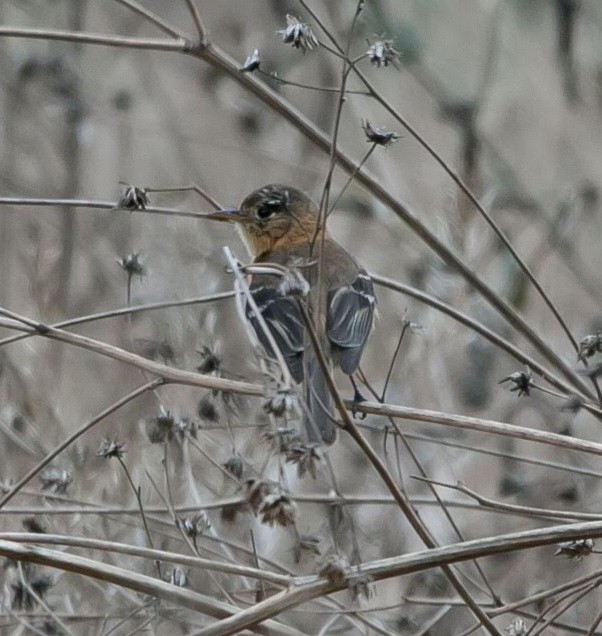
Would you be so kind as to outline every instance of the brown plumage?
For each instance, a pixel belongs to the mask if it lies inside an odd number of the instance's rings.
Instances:
[[[285,185],[269,185],[255,191],[246,197],[238,210],[223,210],[213,215],[215,219],[234,221],[255,263],[274,263],[292,267],[304,261],[314,263],[300,270],[310,284],[310,303],[323,350],[330,363],[336,363],[350,378],[357,369],[363,349],[372,327],[376,302],[370,278],[350,254],[324,231],[316,232],[318,221],[318,209],[315,203],[301,191]],[[279,293],[280,276],[263,274],[253,276],[250,288],[256,303],[295,380],[304,384],[307,409],[305,419],[309,439],[330,444],[336,439],[336,428],[332,420],[332,400],[322,373],[307,338],[297,298]],[[266,351],[273,356],[273,351],[252,310],[248,307],[247,316]]]

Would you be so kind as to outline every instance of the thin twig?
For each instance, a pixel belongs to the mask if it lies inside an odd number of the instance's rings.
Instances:
[[[128,8],[132,11],[145,18],[149,22],[155,25],[165,33],[175,38],[186,39],[185,35],[174,28],[173,26],[156,14],[138,3],[134,0],[113,0],[116,2]]]
[[[14,485],[10,489],[0,500],[0,510],[28,483],[47,465],[64,450],[72,444],[77,439],[101,421],[134,399],[150,390],[152,390],[161,385],[163,381],[159,378],[145,384],[131,392],[104,410],[63,441],[49,453],[23,477]]]
[[[597,455],[602,455],[602,444],[590,441],[553,433],[490,420],[409,407],[388,405],[375,402],[362,402],[355,405],[355,410],[359,412],[434,424],[463,429],[472,430],[536,442],[548,445],[580,451]],[[348,399],[345,404],[350,410],[354,403]]]
[[[207,31],[204,25],[199,11],[195,4],[194,0],[184,0],[191,14],[194,23],[196,27],[200,42],[201,46],[207,46]]]

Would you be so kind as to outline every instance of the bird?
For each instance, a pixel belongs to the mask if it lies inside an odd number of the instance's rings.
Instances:
[[[356,401],[363,399],[352,376],[358,368],[363,351],[373,327],[377,302],[371,278],[353,256],[333,239],[327,229],[320,224],[319,208],[311,198],[299,189],[282,184],[270,184],[257,189],[246,196],[238,208],[221,209],[210,215],[214,220],[234,222],[254,264],[274,264],[290,268],[303,263],[300,271],[309,284],[309,304],[321,348],[330,367],[337,366],[351,379]],[[323,373],[308,338],[297,295],[293,292],[286,294],[278,274],[252,274],[249,287],[251,295],[285,361],[292,379],[303,386],[306,406],[304,417],[308,440],[313,443],[331,445],[336,440],[337,430],[333,416],[333,400]],[[245,313],[260,343],[271,358],[276,356],[252,306],[247,304]]]

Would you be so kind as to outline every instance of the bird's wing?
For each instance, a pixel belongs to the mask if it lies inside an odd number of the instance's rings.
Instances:
[[[304,348],[303,321],[298,305],[294,299],[279,296],[274,287],[261,284],[254,284],[250,290],[253,298],[274,340],[286,361],[290,372],[296,382],[301,382],[303,378],[303,352]],[[246,316],[253,328],[261,344],[271,357],[275,357],[274,352],[267,337],[258,320],[252,307],[247,303],[246,310]]]
[[[373,323],[376,300],[371,279],[365,272],[361,271],[351,284],[339,287],[329,292],[327,302],[327,334],[342,370],[348,375],[354,373],[358,367],[364,345],[370,333]]]

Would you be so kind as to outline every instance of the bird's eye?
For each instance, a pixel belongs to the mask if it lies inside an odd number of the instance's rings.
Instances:
[[[281,209],[283,204],[282,201],[273,199],[275,200],[269,200],[264,202],[257,208],[256,215],[259,219],[263,220],[267,219],[273,215]]]

